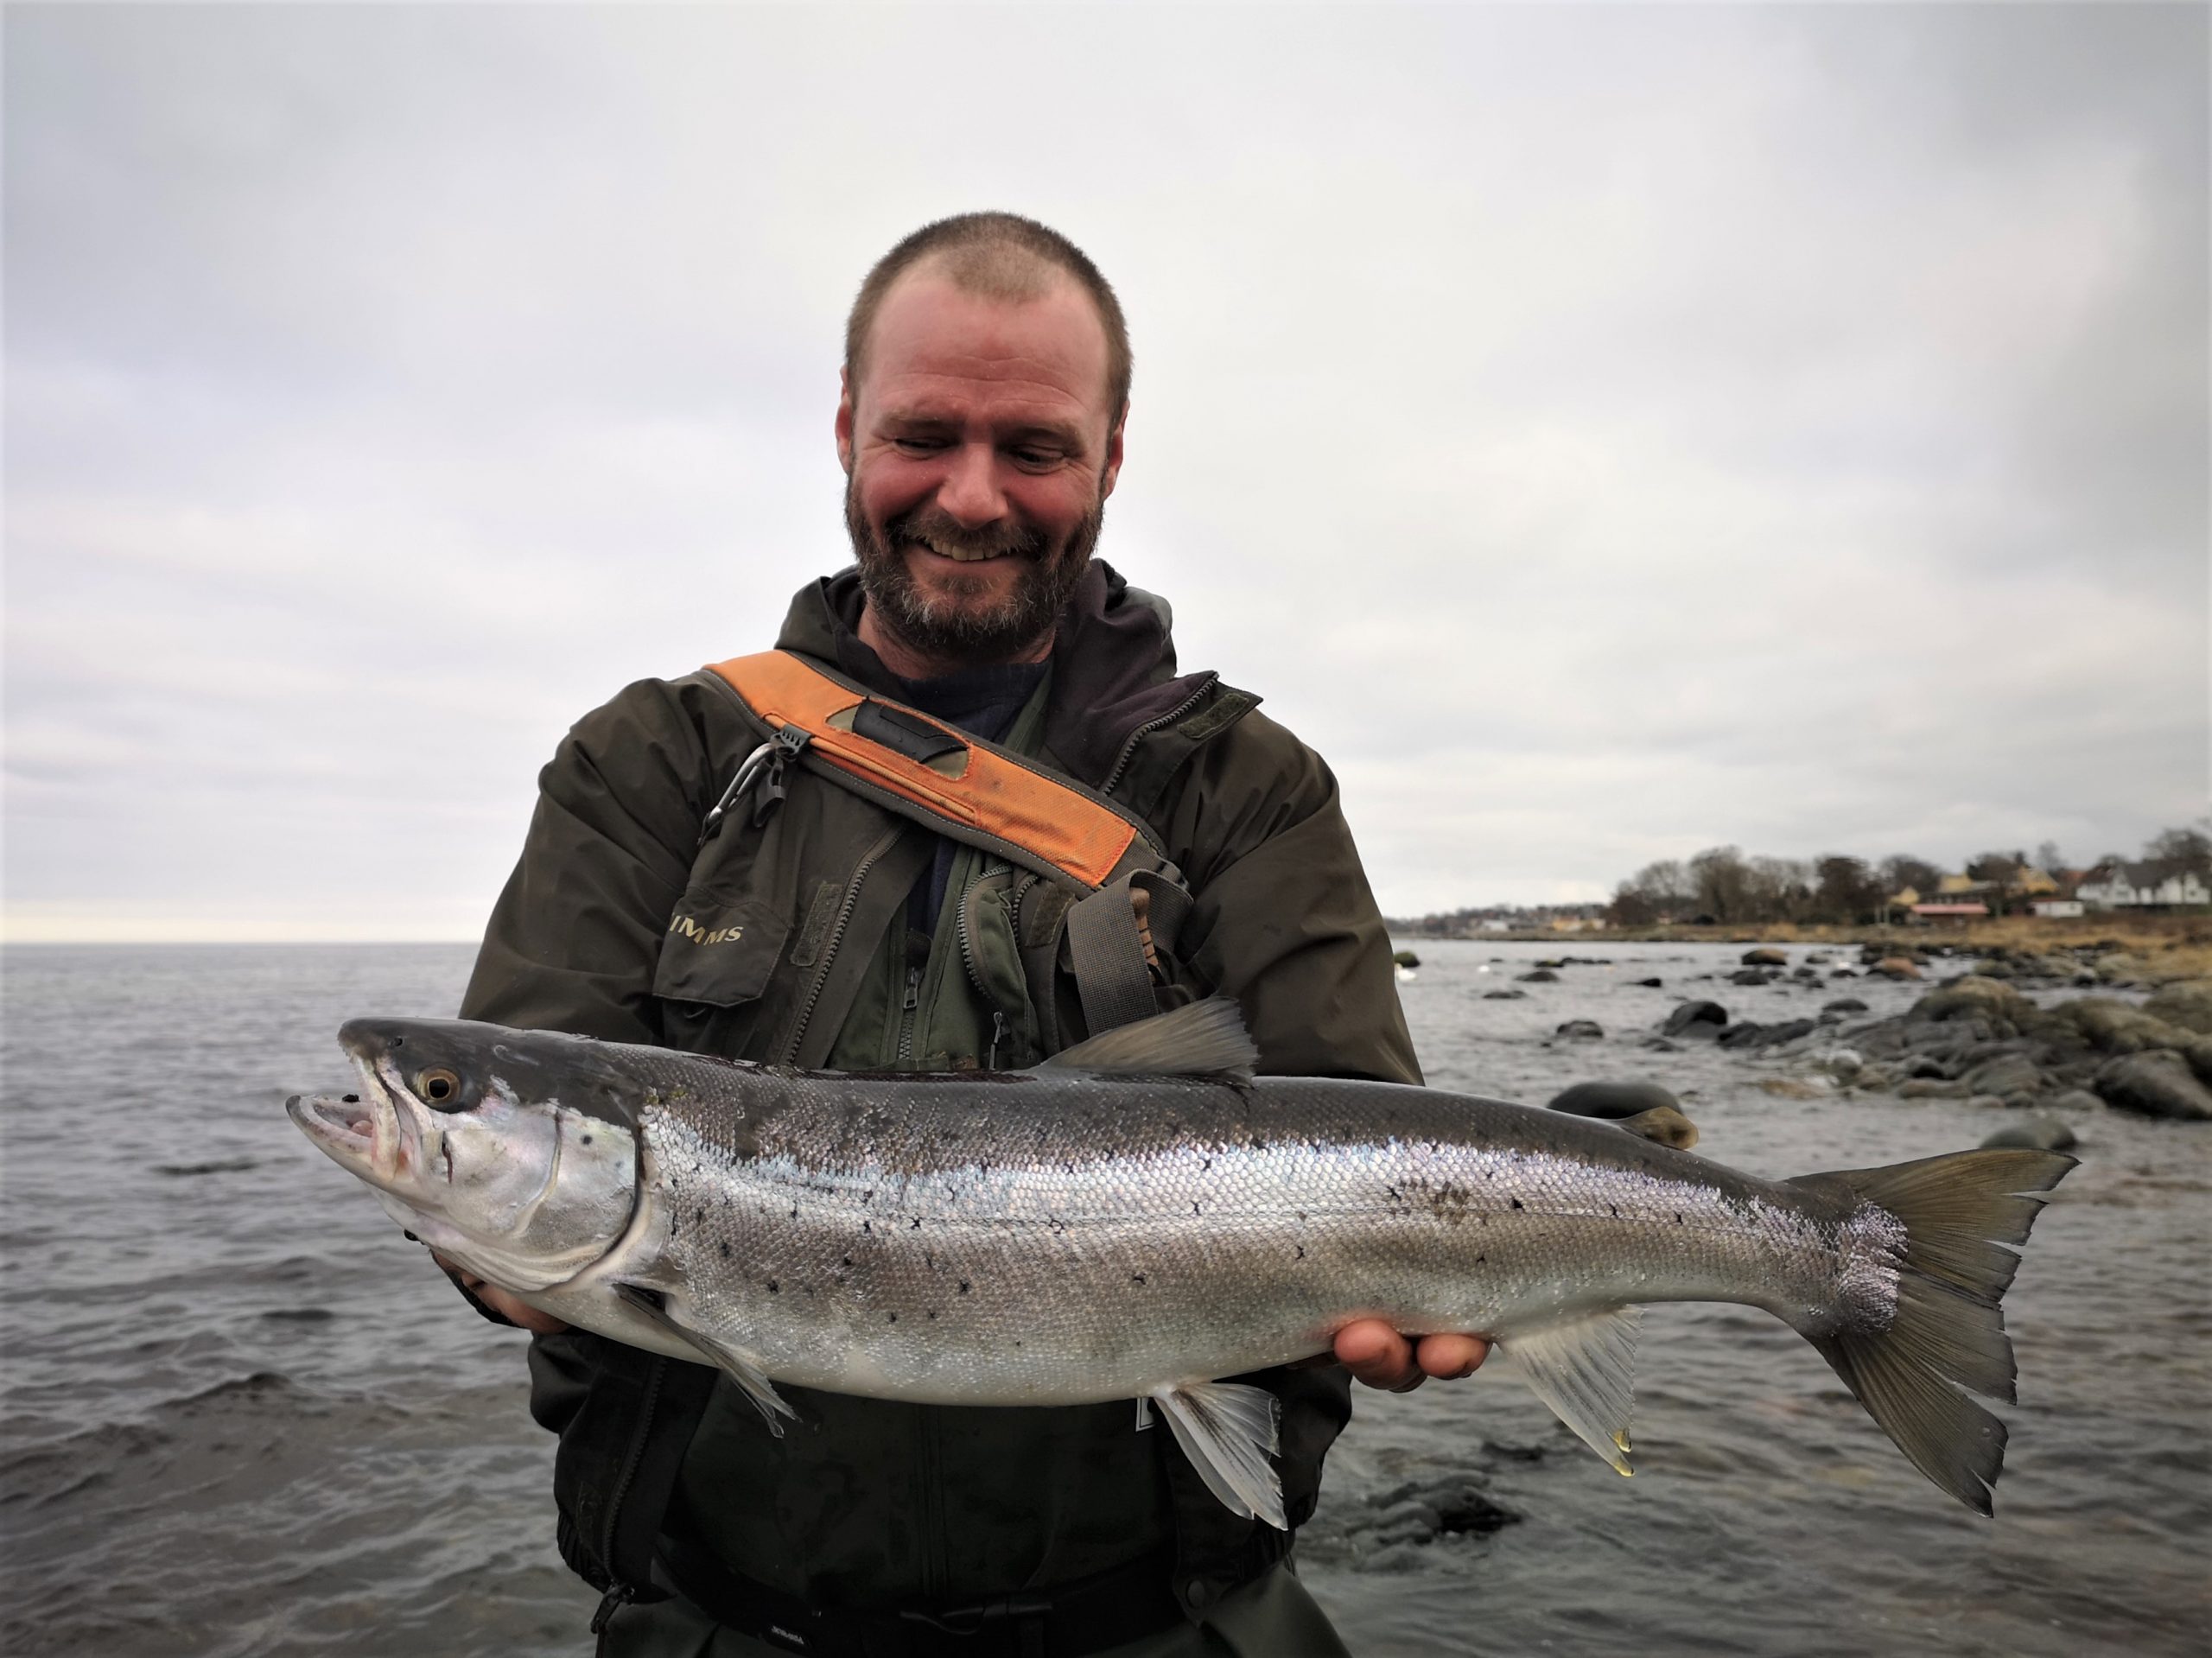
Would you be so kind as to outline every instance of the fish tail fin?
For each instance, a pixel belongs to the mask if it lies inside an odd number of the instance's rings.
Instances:
[[[2044,1197],[2077,1161],[2062,1154],[2023,1148],[1972,1151],[1885,1167],[1808,1176],[1789,1184],[1851,1199],[1854,1216],[1869,1205],[1892,1221],[1878,1247],[1896,1275],[1895,1308],[1885,1326],[1808,1332],[1808,1337],[1912,1464],[1938,1486],[1986,1517],[1993,1513],[1990,1489],[2001,1470],[2007,1431],[2000,1420],[1965,1395],[1967,1391],[2014,1403],[2017,1368],[2000,1305]]]

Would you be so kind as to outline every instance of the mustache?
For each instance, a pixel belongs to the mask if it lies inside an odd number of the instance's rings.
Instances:
[[[1046,536],[1034,527],[1007,522],[970,528],[959,524],[931,503],[886,522],[884,538],[893,545],[911,540],[944,556],[979,559],[1015,555],[1036,562],[1047,550]]]

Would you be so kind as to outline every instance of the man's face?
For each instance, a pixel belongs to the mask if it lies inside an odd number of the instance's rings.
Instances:
[[[962,290],[925,263],[896,282],[877,314],[863,365],[863,384],[846,386],[836,421],[840,457],[847,470],[846,519],[872,613],[898,642],[940,667],[1021,660],[1046,644],[1088,560],[1121,462],[1122,435],[1108,399],[1105,334],[1091,301],[1071,281],[1058,281],[1034,301],[993,301]]]

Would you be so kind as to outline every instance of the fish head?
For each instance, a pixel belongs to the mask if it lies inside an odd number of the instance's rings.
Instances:
[[[587,1039],[453,1020],[359,1018],[343,1026],[339,1036],[360,1076],[360,1091],[340,1097],[291,1098],[287,1109],[296,1125],[328,1155],[375,1190],[388,1212],[423,1242],[495,1284],[524,1294],[563,1283],[612,1250],[625,1233],[637,1204],[637,1126],[645,1093]]]

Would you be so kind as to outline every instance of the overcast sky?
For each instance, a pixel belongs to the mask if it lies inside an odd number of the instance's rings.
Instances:
[[[842,317],[864,268],[900,234],[944,213],[1001,206],[1048,220],[1090,251],[1123,295],[1138,358],[1126,467],[1100,550],[1176,605],[1182,659],[1253,689],[1332,762],[1386,911],[1599,898],[1643,863],[1724,842],[1775,855],[1910,851],[1942,862],[2050,838],[2083,861],[2204,814],[2208,797],[2208,13],[2205,7],[1045,9],[54,8],[5,10],[6,900],[10,937],[472,937],[518,848],[539,766],[569,723],[628,681],[766,646],[798,586],[846,560],[831,432]]]

